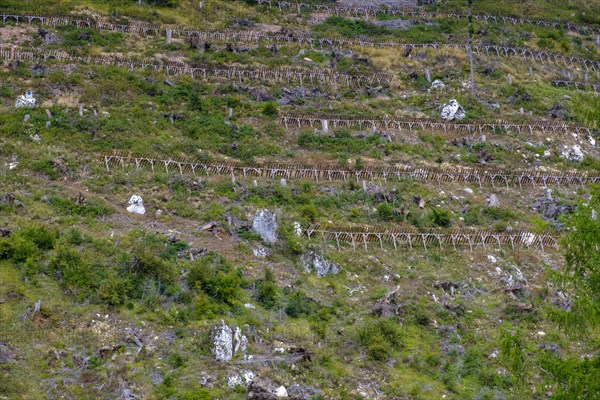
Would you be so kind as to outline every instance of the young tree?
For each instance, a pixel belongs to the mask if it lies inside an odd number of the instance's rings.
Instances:
[[[557,281],[562,290],[572,297],[573,302],[571,310],[563,315],[562,321],[568,329],[576,328],[579,333],[583,332],[584,328],[598,328],[600,321],[600,220],[598,215],[600,211],[600,186],[594,186],[591,197],[587,203],[580,204],[571,218],[572,231],[564,238],[565,254],[565,267],[558,275]]]

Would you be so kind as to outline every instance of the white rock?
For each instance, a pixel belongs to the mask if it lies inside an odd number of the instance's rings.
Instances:
[[[311,251],[308,251],[302,255],[301,260],[303,269],[309,273],[314,271],[320,277],[330,274],[336,274],[339,272],[339,268],[333,263],[327,260],[323,257]]]
[[[537,334],[538,336],[542,336],[542,337],[546,335],[545,332],[541,331],[538,331]]]
[[[487,205],[490,207],[499,207],[500,205],[499,201],[496,195],[494,194],[490,194],[487,198]]]
[[[308,62],[313,62],[313,60],[307,57],[306,57],[302,59],[305,61]]]
[[[274,394],[278,397],[288,397],[288,394],[286,388],[283,386],[281,386],[276,389]]]
[[[441,80],[437,79],[431,83],[431,87],[435,89],[438,89],[443,90],[445,87],[445,85]]]
[[[296,221],[294,221],[293,226],[293,230],[295,235],[299,237],[301,237],[303,232],[302,228],[300,223]]]
[[[488,255],[487,257],[490,262],[492,263],[496,263],[497,261],[496,257],[492,255]]]
[[[255,374],[251,371],[245,371],[242,376],[247,385],[255,379]]]
[[[134,213],[142,215],[146,213],[145,212],[144,202],[141,196],[137,195],[132,195],[128,202],[127,212]]]
[[[465,118],[466,116],[465,110],[463,108],[454,98],[447,103],[442,106],[441,114],[441,118],[448,121],[461,120]]]
[[[552,151],[546,150],[545,149],[543,156],[547,158],[548,157],[550,157],[552,153],[550,152]]]
[[[261,246],[260,247],[252,248],[253,253],[255,257],[264,258],[267,256],[267,249]]]
[[[213,347],[212,351],[215,357],[218,361],[225,362],[230,361],[233,355],[233,333],[231,328],[225,324],[224,320],[221,320],[219,325],[215,326],[212,333]]]
[[[254,218],[252,227],[255,232],[260,235],[264,242],[269,244],[277,242],[278,238],[277,233],[278,224],[277,223],[277,218],[276,214],[272,211],[264,209],[257,212]]]
[[[33,96],[31,91],[27,91],[25,95],[22,95],[18,97],[15,103],[15,107],[17,108],[26,107],[33,107],[36,105],[37,101]]]
[[[7,165],[10,171],[11,170],[12,170],[16,168],[19,164],[19,162],[14,161],[16,162],[11,162],[7,164]]]
[[[238,386],[242,386],[244,382],[243,381],[242,377],[241,377],[238,375],[233,375],[228,377],[227,384],[228,387],[233,388]]]
[[[244,306],[245,308],[250,309],[256,309],[256,308],[253,304],[249,303],[245,303]]]
[[[232,352],[236,353],[240,352],[243,354],[245,354],[247,350],[247,345],[248,341],[246,336],[241,333],[241,329],[238,327],[235,328],[234,341],[235,344],[234,351]]]
[[[563,151],[561,153],[561,157],[571,162],[576,162],[578,163],[582,161],[585,155],[584,154],[579,145],[575,145],[571,147],[566,146],[565,145]]]
[[[463,191],[467,193],[472,194],[473,192],[473,190],[471,188],[467,187],[468,188],[464,188]]]
[[[592,136],[589,136],[588,139],[591,145],[594,146],[595,146],[596,141],[595,140]]]

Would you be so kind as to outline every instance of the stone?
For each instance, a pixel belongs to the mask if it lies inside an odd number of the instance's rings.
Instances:
[[[467,116],[464,109],[454,98],[447,103],[442,106],[441,114],[441,118],[447,121],[455,121],[464,119]]]
[[[33,96],[32,92],[28,90],[25,94],[18,97],[15,103],[15,107],[17,108],[28,107],[34,107],[37,103],[37,101]]]
[[[575,145],[571,147],[567,146],[564,146],[564,150],[561,153],[561,157],[566,160],[570,162],[574,162],[578,163],[582,161],[583,161],[585,155],[584,154],[579,145]]]
[[[233,352],[236,353],[241,352],[242,354],[246,354],[247,348],[248,341],[246,336],[242,334],[241,330],[239,327],[235,327],[234,340],[234,347]]]
[[[255,257],[264,258],[267,256],[267,249],[261,246],[254,248],[252,248],[253,253]]]
[[[487,196],[487,205],[490,207],[499,207],[500,205],[499,201],[496,195],[495,194],[491,194]]]
[[[233,388],[238,386],[242,386],[243,384],[243,380],[241,376],[237,375],[231,375],[233,376],[229,376],[227,380],[227,385],[229,388]]]
[[[331,274],[337,274],[339,270],[338,266],[331,262],[327,260],[323,257],[311,251],[308,251],[303,254],[301,258],[302,266],[305,271],[309,273],[314,272],[320,277],[325,276]]]
[[[495,263],[497,262],[497,258],[496,257],[492,255],[488,255],[487,257],[488,261],[492,262],[490,263]]]
[[[431,83],[431,87],[434,89],[436,89],[443,90],[445,87],[445,85],[441,80],[437,79]]]
[[[257,382],[253,380],[248,387],[248,391],[247,398],[249,400],[276,400],[278,397],[267,389],[262,386]]]
[[[246,336],[242,334],[240,327],[229,327],[222,319],[220,323],[212,327],[211,332],[211,338],[213,342],[212,352],[216,360],[223,362],[227,362],[231,360],[236,353],[242,353],[244,357],[247,350],[248,340]]]
[[[284,397],[288,397],[288,393],[285,387],[282,385],[283,386],[279,386],[275,391],[275,395],[280,398]]]
[[[473,194],[473,190],[471,188],[467,187],[463,189],[464,192],[469,194]]]
[[[213,341],[213,347],[212,351],[214,355],[216,360],[223,362],[229,362],[233,356],[233,333],[231,328],[225,324],[225,323],[222,319],[219,324],[213,327],[211,336]]]
[[[145,209],[144,202],[141,196],[137,195],[132,195],[128,202],[127,210],[128,212],[137,214],[141,215],[145,214]]]
[[[0,363],[8,363],[14,360],[14,353],[5,345],[1,343],[0,344]]]
[[[263,241],[268,244],[272,244],[277,242],[278,238],[277,231],[278,227],[277,218],[276,214],[270,210],[264,209],[258,211],[254,217],[252,227],[255,232],[260,235]]]
[[[302,228],[299,222],[295,221],[294,220],[293,226],[293,230],[295,235],[299,237],[301,237],[303,232]]]

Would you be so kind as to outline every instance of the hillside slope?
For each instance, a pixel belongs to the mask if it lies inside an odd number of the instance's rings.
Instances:
[[[0,399],[140,399],[487,399],[598,398],[600,389],[596,284],[599,234],[596,211],[600,178],[600,3],[592,1],[474,1],[469,11],[466,1],[330,1],[52,0],[45,2],[3,0],[0,13]],[[561,273],[579,267],[581,281],[561,280]]]

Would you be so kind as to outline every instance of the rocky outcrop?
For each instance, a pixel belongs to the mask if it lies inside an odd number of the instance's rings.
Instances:
[[[305,271],[309,273],[314,272],[320,277],[325,276],[331,274],[337,274],[339,270],[338,266],[331,262],[327,260],[323,257],[311,251],[310,251],[303,254],[301,258],[302,266]]]
[[[441,80],[437,79],[431,83],[431,87],[434,89],[436,89],[443,90],[445,87],[445,85]]]
[[[233,356],[233,333],[231,328],[225,324],[224,320],[221,320],[220,324],[214,327],[213,327],[211,336],[213,341],[213,347],[212,351],[214,355],[216,360],[223,362],[230,361]]]
[[[456,121],[464,119],[466,117],[466,113],[463,107],[454,99],[452,99],[447,103],[442,106],[441,115],[440,113],[441,118],[447,121]]]
[[[0,344],[0,363],[8,363],[14,360],[14,355],[10,348],[1,343]]]
[[[258,211],[254,217],[252,227],[255,232],[260,235],[263,241],[268,244],[272,244],[277,242],[278,238],[277,233],[278,226],[276,214],[270,210],[264,209]]]
[[[489,207],[499,207],[500,205],[500,203],[496,195],[495,194],[491,194],[487,196],[486,202]]]
[[[216,360],[223,362],[227,362],[231,360],[235,354],[242,353],[245,357],[248,342],[247,337],[243,335],[239,327],[230,327],[222,320],[215,326],[211,330],[211,338],[213,342],[212,352]]]
[[[585,155],[584,154],[579,145],[575,145],[571,147],[567,146],[563,146],[565,147],[561,153],[561,157],[566,160],[570,162],[574,162],[578,163],[582,161],[583,161]]]
[[[127,204],[128,204],[127,209],[128,212],[137,214],[141,215],[145,214],[145,209],[144,202],[141,196],[137,195],[132,195]]]
[[[23,95],[19,96],[15,102],[15,107],[18,108],[29,107],[33,107],[36,105],[37,101],[33,96],[31,92],[27,91],[25,95]]]

